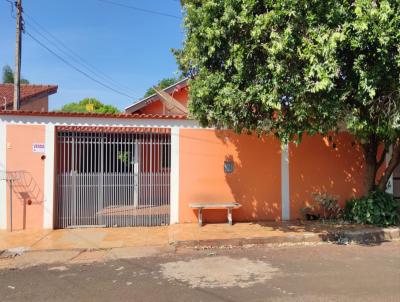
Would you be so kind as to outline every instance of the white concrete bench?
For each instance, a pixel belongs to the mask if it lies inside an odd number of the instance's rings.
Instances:
[[[237,202],[197,202],[195,203],[190,203],[189,206],[190,208],[197,209],[198,211],[198,222],[201,227],[203,223],[202,214],[203,209],[227,209],[228,216],[227,216],[229,225],[232,225],[232,209],[241,207],[241,204]]]

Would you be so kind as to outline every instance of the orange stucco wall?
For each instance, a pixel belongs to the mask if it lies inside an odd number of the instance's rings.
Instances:
[[[7,171],[12,173],[17,179],[14,181],[13,196],[13,229],[37,229],[43,227],[43,220],[44,162],[40,157],[44,154],[38,153],[33,153],[32,146],[33,143],[44,143],[45,139],[45,126],[7,125]],[[7,192],[7,211],[8,227],[10,223],[8,216],[10,206],[9,202],[10,198],[9,192]],[[31,205],[28,205],[29,201],[31,201]]]
[[[340,203],[343,205],[345,200],[355,196],[359,196],[364,193],[363,176],[365,167],[363,154],[360,146],[354,144],[354,139],[349,133],[341,133],[333,135],[331,140],[327,137],[323,137],[319,135],[311,136],[305,136],[299,145],[290,144],[289,149],[289,163],[290,203],[290,207],[291,219],[301,218],[300,209],[308,205],[313,202],[312,194],[325,192],[333,195],[337,195],[340,199]]]
[[[197,212],[189,208],[189,202],[210,202],[233,201],[240,202],[243,206],[233,212],[233,221],[278,220],[281,216],[281,154],[280,143],[271,136],[260,139],[255,136],[239,135],[226,131],[199,129],[180,129],[180,192],[179,219],[181,223],[197,221]],[[226,210],[214,210],[210,211],[204,210],[203,220],[207,222],[226,222]],[[233,173],[224,174],[224,163],[225,159],[233,159],[235,167]]]
[[[248,135],[239,135],[229,131],[222,131],[211,129],[190,129],[180,128],[179,162],[179,223],[197,222],[197,211],[189,208],[190,202],[212,202],[237,201],[243,206],[233,212],[234,221],[281,220],[281,153],[280,142],[272,136],[259,137]],[[290,219],[301,218],[300,209],[314,201],[311,193],[324,192],[339,196],[341,204],[350,197],[363,195],[365,191],[363,180],[365,165],[361,147],[354,143],[354,138],[348,133],[332,134],[332,140],[318,135],[312,137],[305,135],[300,145],[289,144],[289,175]],[[13,173],[17,178],[14,185],[13,198],[13,229],[35,229],[43,227],[44,173],[44,162],[41,158],[42,153],[33,153],[32,143],[45,143],[45,127],[37,125],[7,125],[7,170]],[[226,210],[205,210],[203,218],[205,222],[226,222]],[[234,171],[228,174],[224,172],[224,160],[232,160],[234,164]],[[8,191],[7,200],[11,197]],[[33,201],[30,206],[27,201]],[[9,212],[8,203],[7,218]]]

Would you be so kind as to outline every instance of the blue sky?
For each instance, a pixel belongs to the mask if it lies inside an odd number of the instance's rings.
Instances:
[[[98,78],[103,82],[133,97],[122,96],[103,87],[75,71],[35,42],[27,34],[23,35],[22,68],[22,76],[35,84],[57,84],[59,88],[58,93],[50,97],[50,109],[60,108],[63,104],[87,97],[94,97],[106,103],[115,105],[121,110],[143,96],[144,92],[162,78],[176,75],[178,68],[170,49],[181,47],[183,39],[182,20],[142,12],[114,5],[98,0],[23,0],[27,31],[80,69],[88,71],[43,38],[40,33],[51,39],[34,21],[38,23],[64,43],[88,63],[112,78],[117,84],[108,79]],[[15,20],[11,15],[10,4],[5,0],[0,0],[0,67],[6,64],[14,67],[15,37]],[[118,3],[177,16],[182,16],[179,0],[111,0]]]

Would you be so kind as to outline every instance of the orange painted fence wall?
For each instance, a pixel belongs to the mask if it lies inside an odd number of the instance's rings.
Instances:
[[[233,211],[234,221],[280,220],[281,216],[281,151],[279,141],[271,136],[260,139],[254,136],[238,135],[228,131],[221,131],[201,129],[180,129],[180,196],[179,219],[181,223],[197,221],[197,212],[189,208],[190,202],[219,202],[236,201],[244,205],[239,209]],[[226,221],[226,210],[215,210],[209,211],[205,210],[203,216],[205,222],[219,222]],[[234,160],[234,172],[229,174],[224,173],[224,160]]]
[[[197,211],[189,208],[189,202],[200,202],[236,201],[244,205],[238,210],[233,210],[234,221],[280,220],[281,216],[281,151],[279,141],[271,136],[260,139],[255,136],[239,135],[226,131],[187,129],[180,130],[180,223],[195,222],[197,218]],[[341,205],[349,198],[364,194],[363,175],[365,167],[362,151],[359,146],[354,143],[354,138],[347,133],[342,133],[333,136],[331,140],[318,135],[311,137],[305,135],[300,145],[290,144],[289,149],[289,179],[290,219],[296,219],[301,217],[300,209],[313,202],[313,193],[327,193],[339,196]],[[226,221],[226,211],[205,210],[203,218],[206,222],[221,222]],[[223,167],[226,158],[232,158],[236,166],[234,172],[230,174],[225,174]]]
[[[197,221],[197,212],[189,208],[190,202],[213,202],[236,201],[242,204],[241,208],[233,211],[234,221],[280,220],[282,211],[281,190],[281,153],[280,142],[272,136],[259,137],[246,135],[239,135],[229,131],[221,131],[210,129],[182,129],[180,131],[180,148],[179,222],[184,223]],[[364,194],[363,174],[365,169],[363,156],[360,147],[354,143],[353,137],[346,133],[339,133],[330,140],[321,136],[305,137],[300,145],[289,144],[289,183],[291,219],[300,218],[300,209],[312,202],[312,192],[325,192],[339,196],[342,206],[346,199]],[[32,152],[32,143],[45,143],[45,127],[37,125],[7,125],[7,171],[14,171],[17,178],[13,194],[13,229],[34,229],[43,227],[44,162],[40,157],[44,154]],[[204,210],[204,222],[226,222],[226,210]],[[234,164],[234,171],[228,174],[224,172],[224,164],[225,160],[232,160]],[[29,206],[28,201],[33,202]]]
[[[45,126],[19,125],[7,125],[7,150],[6,154],[7,158],[7,170],[15,179],[13,186],[13,230],[30,229],[39,229],[43,227],[44,177],[44,161],[41,159],[42,153],[34,153],[32,146],[35,143],[45,143]],[[9,213],[10,207],[10,194],[7,187],[7,214],[8,228],[10,225]]]
[[[344,206],[345,200],[365,194],[363,179],[365,168],[364,159],[361,147],[354,142],[354,137],[347,133],[341,133],[331,136],[331,140],[327,137],[323,137],[319,135],[311,136],[305,136],[299,145],[290,144],[289,149],[289,172],[290,194],[290,207],[291,219],[301,218],[300,209],[308,206],[313,203],[312,193],[326,193],[337,196],[341,205]]]

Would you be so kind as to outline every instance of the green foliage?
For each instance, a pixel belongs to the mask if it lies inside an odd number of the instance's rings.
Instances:
[[[3,83],[14,83],[14,73],[12,69],[9,65],[5,65],[3,68],[2,75],[2,79]],[[21,78],[23,79],[20,79],[20,83],[23,84],[29,84],[29,81],[25,79]]]
[[[344,213],[344,219],[351,221],[358,223],[379,225],[381,226],[398,225],[400,222],[400,211],[399,213],[400,206],[399,201],[395,200],[392,195],[385,192],[376,191],[371,193],[367,196],[356,199],[352,199],[346,202]]]
[[[159,89],[163,89],[168,87],[174,84],[180,80],[182,79],[182,77],[174,78],[176,77],[173,77],[169,78],[165,78],[158,82],[157,85],[154,85]],[[154,90],[151,86],[146,92],[144,96],[144,98],[152,95],[156,92]]]
[[[126,151],[118,151],[117,154],[117,159],[126,165],[130,165],[134,163],[130,160],[131,156],[130,152]]]
[[[94,98],[86,98],[78,102],[74,102],[67,104],[62,107],[60,111],[63,112],[75,112],[79,113],[88,112],[86,105],[91,104],[93,104],[94,108],[94,113],[119,113],[119,110],[115,107],[111,105],[107,105]]]
[[[239,131],[264,133],[272,132],[283,141],[298,140],[304,132],[315,134],[337,129],[339,125],[344,125],[362,142],[371,137],[387,145],[393,143],[400,133],[400,0],[373,1],[369,0],[344,1],[330,0],[184,0],[186,37],[183,50],[174,50],[183,73],[194,76],[190,82],[191,114],[205,126],[227,127]]]
[[[6,65],[3,67],[2,78],[3,83],[14,83],[14,76],[13,71],[9,65]]]

